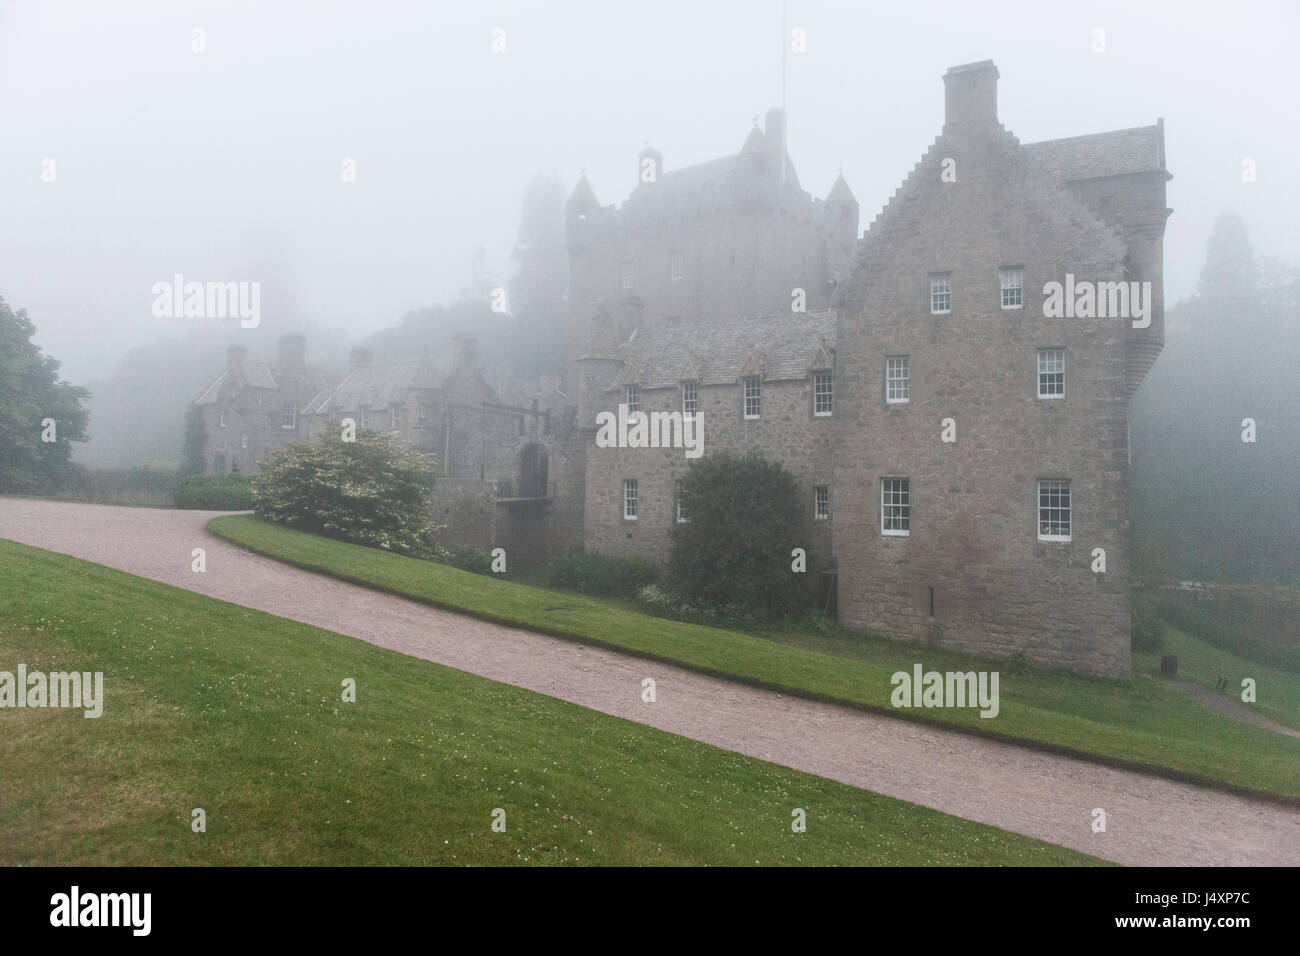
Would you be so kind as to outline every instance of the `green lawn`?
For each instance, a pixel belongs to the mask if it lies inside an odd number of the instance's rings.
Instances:
[[[293,864],[868,864],[1089,865],[1101,862],[1073,851],[732,753],[321,630],[53,553],[0,540],[0,671],[102,670],[105,684],[102,718],[86,719],[79,710],[0,709],[0,865]],[[191,809],[206,810],[207,832],[191,832]],[[356,680],[357,703],[341,702],[343,678]],[[791,832],[793,809],[806,810],[807,831]],[[505,809],[506,831],[490,829],[495,808]]]
[[[924,720],[1215,786],[1300,800],[1300,740],[1253,727],[1219,714],[1153,675],[1151,659],[1137,658],[1132,683],[1041,671],[1013,676],[1001,665],[950,652],[864,636],[753,635],[650,617],[610,602],[499,580],[286,529],[246,515],[214,518],[208,526],[213,533],[253,550],[287,562],[442,607],[559,636],[567,636],[761,686],[876,710],[906,719]],[[933,670],[1001,669],[1001,711],[995,719],[980,718],[974,709],[897,710],[890,706],[890,675],[918,662]],[[1300,725],[1300,714],[1277,701],[1296,701],[1300,679],[1270,671],[1271,718]],[[1198,654],[1187,653],[1195,674]],[[1199,644],[1184,634],[1179,643]]]

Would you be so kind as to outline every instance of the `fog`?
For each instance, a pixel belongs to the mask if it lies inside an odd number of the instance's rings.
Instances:
[[[406,312],[452,302],[473,279],[475,251],[482,248],[490,278],[507,281],[525,186],[540,172],[554,173],[569,191],[584,170],[602,204],[622,202],[634,184],[636,153],[651,142],[670,169],[736,152],[755,119],[782,100],[783,9],[781,2],[489,3],[141,2],[12,2],[0,7],[0,292],[14,309],[25,308],[38,329],[35,341],[79,384],[110,375],[131,348],[196,335],[218,350],[235,328],[218,320],[156,317],[151,286],[172,277],[261,281],[261,353],[284,331],[308,330],[308,361],[323,361],[353,341],[398,324]],[[783,30],[804,29],[808,50],[786,56],[789,149],[804,188],[823,197],[841,168],[861,205],[864,229],[941,129],[944,72],[950,66],[991,57],[1001,70],[999,118],[1024,142],[1165,122],[1171,216],[1165,240],[1166,300],[1171,306],[1194,293],[1213,222],[1226,209],[1239,212],[1259,253],[1299,262],[1295,43],[1300,10],[1294,3],[859,4],[789,0]],[[1245,159],[1254,160],[1257,182],[1242,182]],[[346,160],[355,162],[355,182],[342,181]]]

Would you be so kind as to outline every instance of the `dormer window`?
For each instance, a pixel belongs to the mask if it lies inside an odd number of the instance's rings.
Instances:
[[[832,371],[822,371],[814,374],[814,416],[825,417],[832,415]]]
[[[755,420],[760,418],[761,404],[761,385],[759,376],[746,376],[743,380],[743,418],[749,420]]]
[[[639,385],[633,384],[625,385],[625,393],[624,397],[629,415],[640,411],[640,394]]]
[[[670,256],[670,276],[672,281],[680,281],[684,276],[684,252],[681,250],[674,250]]]
[[[698,395],[698,383],[695,381],[686,381],[682,383],[682,397],[683,413],[684,417],[695,417],[698,413],[699,402]]]
[[[623,290],[629,290],[633,288],[633,262],[629,260],[622,262],[620,270],[621,280],[621,285]]]

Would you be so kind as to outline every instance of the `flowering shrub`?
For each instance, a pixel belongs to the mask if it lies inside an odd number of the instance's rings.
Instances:
[[[314,443],[289,443],[265,465],[253,483],[253,509],[258,516],[301,530],[414,557],[433,557],[432,535],[440,528],[431,522],[429,501],[434,482],[433,462],[383,433],[357,429],[355,441],[343,441],[339,430],[328,429]]]

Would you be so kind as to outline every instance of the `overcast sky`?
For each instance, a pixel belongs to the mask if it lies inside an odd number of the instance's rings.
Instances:
[[[188,279],[261,280],[263,326],[305,316],[358,337],[395,323],[409,309],[452,300],[469,281],[475,246],[482,246],[499,281],[507,279],[523,187],[538,170],[555,171],[570,190],[585,168],[601,203],[622,202],[634,184],[637,152],[647,141],[662,150],[666,170],[736,152],[755,118],[781,101],[781,0],[450,2],[244,2],[0,0],[0,295],[38,324],[38,340],[75,382],[108,371],[127,349],[211,320],[153,317],[151,287],[181,271]],[[789,0],[785,31],[806,30],[807,52],[788,56],[789,148],[803,187],[824,197],[840,166],[861,204],[864,229],[942,128],[944,70],[951,65],[992,58],[1000,68],[999,119],[1024,142],[1165,122],[1171,216],[1165,243],[1167,302],[1193,294],[1212,220],[1227,208],[1244,214],[1259,252],[1300,262],[1297,189],[1300,2],[878,3]],[[1255,160],[1258,182],[1242,183],[1242,160]],[[357,182],[341,182],[343,159],[355,159]],[[505,52],[491,50],[495,29],[504,30]],[[55,182],[41,181],[46,159],[54,159]],[[193,52],[195,29],[203,29],[206,52]],[[1096,29],[1104,30],[1105,52],[1092,52]]]

